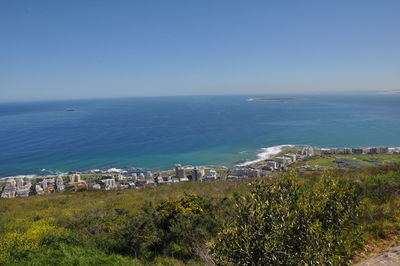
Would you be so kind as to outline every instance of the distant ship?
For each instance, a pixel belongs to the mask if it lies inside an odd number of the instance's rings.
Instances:
[[[66,111],[75,111],[75,109],[71,108],[65,108]]]

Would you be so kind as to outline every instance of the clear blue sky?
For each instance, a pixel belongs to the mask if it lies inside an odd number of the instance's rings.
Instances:
[[[175,0],[88,1],[34,0],[30,1],[2,0],[0,4],[0,101],[138,96],[167,95],[216,94],[328,92],[371,90],[400,90],[400,0],[348,0],[322,1],[278,0],[274,1],[196,0]]]

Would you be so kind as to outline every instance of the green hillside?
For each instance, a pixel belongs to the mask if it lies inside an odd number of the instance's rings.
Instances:
[[[145,264],[160,265],[207,264],[211,263],[236,265],[255,260],[272,264],[301,262],[322,263],[346,263],[351,260],[356,261],[388,247],[398,239],[400,226],[400,164],[393,164],[385,166],[368,167],[296,176],[290,172],[277,179],[230,181],[221,181],[210,183],[184,183],[124,191],[64,193],[6,200],[0,200],[0,265],[141,265]]]

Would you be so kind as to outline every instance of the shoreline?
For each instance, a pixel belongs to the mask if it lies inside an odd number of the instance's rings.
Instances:
[[[235,165],[235,166],[242,167],[248,166],[262,161],[271,158],[276,155],[287,149],[295,147],[301,145],[286,144],[282,144],[284,145],[280,145],[262,148],[261,149],[260,148],[261,152],[257,154],[256,153],[257,159],[252,160],[248,160]]]
[[[200,168],[215,169],[222,169],[226,170],[240,168],[251,168],[259,163],[272,158],[282,153],[286,150],[293,148],[299,148],[310,147],[322,151],[332,149],[344,149],[347,147],[331,147],[327,148],[296,144],[280,144],[282,145],[277,145],[258,149],[259,152],[255,154],[256,159],[249,159],[237,162],[229,163],[229,167],[222,165],[193,165],[191,164],[182,166],[186,169]],[[70,173],[78,173],[86,175],[108,174],[139,173],[144,173],[149,171],[148,169],[137,167],[112,167],[110,168],[102,168],[86,170],[76,170],[60,171],[42,168],[41,172],[48,172],[48,174],[23,174],[0,176],[0,181],[4,181],[13,178],[33,178],[55,177],[59,175],[67,175]],[[173,170],[173,168],[169,168],[165,169],[155,169],[150,171],[155,173],[160,172],[165,172]],[[400,151],[400,146],[386,146],[389,150]],[[372,148],[372,146],[365,146],[357,148],[367,149]]]
[[[32,175],[26,176],[22,175],[6,177],[0,180],[1,198],[11,198],[60,193],[66,191],[76,192],[83,191],[101,191],[133,189],[143,188],[151,186],[168,185],[184,182],[211,182],[221,180],[236,180],[254,178],[277,177],[277,174],[293,169],[299,172],[320,170],[324,167],[363,167],[367,165],[376,165],[387,162],[399,162],[400,154],[400,147],[338,148],[323,148],[286,144],[261,149],[256,159],[239,164],[229,168],[225,167],[187,166],[176,164],[174,169],[151,171],[146,171],[140,168],[110,168],[106,170],[97,169],[80,172],[70,172],[61,174],[36,176]],[[380,156],[385,156],[384,160],[377,158]],[[365,156],[357,160],[357,156]],[[332,156],[337,157],[332,160]]]

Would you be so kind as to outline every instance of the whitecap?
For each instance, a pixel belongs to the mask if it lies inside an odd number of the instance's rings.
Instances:
[[[237,166],[242,167],[240,166],[245,166],[262,161],[270,158],[278,154],[284,150],[291,148],[296,146],[297,145],[287,144],[283,144],[285,145],[280,145],[264,148],[263,148],[260,150],[261,152],[257,154],[257,159],[249,161],[246,161],[237,165]]]
[[[107,169],[107,172],[110,173],[121,173],[125,170],[117,168],[116,168],[111,168]]]
[[[24,178],[28,178],[30,179],[35,178],[38,176],[36,175],[14,175],[16,176],[12,176],[0,177],[0,179],[4,179],[2,180],[9,179]]]

